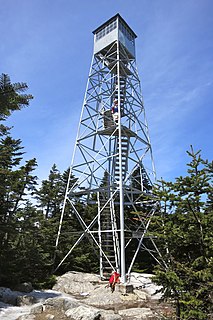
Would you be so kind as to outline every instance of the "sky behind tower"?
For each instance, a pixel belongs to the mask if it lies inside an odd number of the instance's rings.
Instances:
[[[36,158],[38,162],[36,173],[40,179],[46,179],[54,162],[60,171],[67,169],[70,164],[73,150],[93,52],[93,30],[117,13],[121,15],[137,35],[136,44],[136,61],[141,82],[153,153],[158,178],[162,177],[168,181],[186,173],[186,164],[189,160],[186,154],[192,144],[195,150],[201,149],[203,158],[213,161],[212,135],[213,95],[213,2],[209,0],[182,0],[178,1],[164,0],[77,0],[0,0],[0,24],[1,34],[0,57],[0,72],[8,74],[13,82],[26,82],[29,87],[28,93],[33,94],[34,98],[29,107],[13,114],[5,124],[13,126],[12,137],[21,139],[25,148],[25,159]]]

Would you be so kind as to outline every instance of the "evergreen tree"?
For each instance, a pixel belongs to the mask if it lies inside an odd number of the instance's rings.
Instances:
[[[44,209],[44,214],[47,220],[50,217],[59,216],[62,207],[66,186],[66,182],[63,181],[60,173],[55,164],[54,164],[51,169],[47,180],[43,180],[42,183],[41,187],[37,192],[37,198],[39,205],[39,206],[43,211]]]
[[[21,164],[23,153],[20,139],[16,140],[7,135],[6,137],[0,140],[0,147],[1,151],[0,156],[0,262],[0,269],[1,279],[3,283],[17,280],[20,272],[17,268],[17,257],[20,257],[17,247],[17,245],[20,233],[20,221],[25,218],[20,216],[20,212],[24,209],[29,197],[35,192],[37,177],[32,174],[37,165],[35,159],[29,160],[23,165]],[[15,275],[12,278],[11,275]]]
[[[180,176],[175,182],[169,182],[161,181],[156,193],[162,206],[161,214],[161,219],[162,225],[158,224],[158,238],[161,242],[160,244],[164,257],[168,266],[167,270],[158,270],[156,278],[157,283],[163,286],[164,298],[171,298],[175,300],[176,304],[176,319],[208,319],[212,313],[212,293],[213,285],[212,281],[213,267],[213,247],[212,224],[213,220],[212,201],[212,175],[211,166],[201,158],[200,152],[194,152],[192,148],[188,153],[191,159],[188,165],[188,175],[184,177]]]
[[[49,244],[49,240],[44,226],[44,215],[40,212],[28,201],[23,208],[19,208],[16,217],[16,227],[17,233],[12,247],[10,256],[8,256],[10,272],[10,276],[13,275],[12,280],[16,283],[28,281],[32,282],[34,286],[40,287],[42,283],[47,280],[51,273],[51,263],[52,249]]]
[[[37,165],[35,159],[27,161],[25,165],[20,166],[23,154],[21,143],[20,139],[16,140],[8,136],[0,140],[0,147],[1,151],[0,158],[0,219],[1,223],[0,244],[0,248],[6,247],[10,238],[13,234],[13,223],[15,219],[18,208],[26,202],[26,198],[27,194],[31,194],[35,189],[36,181],[37,177],[31,174]]]
[[[24,94],[22,93],[28,89],[28,87],[26,83],[11,83],[10,77],[6,74],[1,74],[0,77],[0,121],[6,120],[8,116],[10,116],[12,112],[16,110],[20,110],[23,107],[29,105],[29,101],[34,97],[30,94]],[[6,133],[9,129],[9,128],[1,123],[0,124],[0,136],[6,134]]]
[[[44,218],[41,227],[45,236],[44,244],[49,254],[50,252],[50,261],[52,265],[52,272],[65,256],[82,232],[82,228],[69,202],[67,201],[63,218],[62,228],[60,230],[60,234],[59,243],[55,249],[56,238],[58,234],[60,217],[61,216],[65,195],[69,173],[69,169],[64,171],[61,175],[55,164],[54,164],[49,173],[48,179],[42,181],[41,187],[36,193],[36,198],[38,201],[38,207],[41,212],[43,212]],[[86,270],[85,257],[90,255],[86,253],[88,246],[86,243],[86,249],[82,247],[84,242],[84,239],[65,261],[57,272],[61,274],[70,270]],[[79,199],[79,204],[78,202],[79,211],[83,216],[87,215],[85,208]],[[76,180],[72,175],[70,181],[70,186],[76,182]]]
[[[9,128],[0,123],[0,221],[0,277],[1,285],[13,285],[20,281],[38,278],[39,276],[35,268],[42,260],[40,255],[42,239],[39,239],[40,243],[36,240],[39,226],[41,217],[35,208],[29,204],[28,198],[32,196],[35,192],[37,182],[37,178],[33,173],[37,165],[36,159],[29,160],[22,164],[24,151],[20,139],[13,139],[10,135]],[[2,74],[0,77],[0,121],[4,121],[13,111],[18,110],[25,106],[28,106],[32,95],[22,93],[27,89],[26,83],[16,83],[12,84],[8,75]],[[39,267],[40,275],[44,274]],[[37,252],[37,259],[36,256],[32,252]]]
[[[1,74],[0,79],[0,121],[4,120],[9,116],[10,116],[12,112],[16,110],[20,110],[23,107],[29,105],[29,101],[34,97],[30,94],[24,94],[22,93],[28,89],[28,87],[26,83],[11,83],[10,77],[6,74]]]

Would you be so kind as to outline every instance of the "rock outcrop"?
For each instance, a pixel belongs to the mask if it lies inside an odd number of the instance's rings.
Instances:
[[[9,293],[6,289],[4,296],[6,300],[14,303],[20,306],[32,304],[27,313],[13,319],[26,320],[64,320],[68,319],[73,320],[117,320],[156,319],[162,319],[165,310],[169,315],[171,320],[172,308],[169,306],[163,306],[158,303],[159,299],[159,295],[152,295],[158,288],[151,281],[152,275],[132,273],[129,281],[130,285],[128,288],[123,285],[116,285],[115,291],[112,293],[106,281],[101,281],[98,275],[76,272],[69,272],[58,278],[56,285],[50,290],[42,292],[34,291],[27,294],[17,295],[11,292],[11,301],[8,297]],[[4,297],[0,289],[0,298]],[[2,319],[0,311],[0,318]]]

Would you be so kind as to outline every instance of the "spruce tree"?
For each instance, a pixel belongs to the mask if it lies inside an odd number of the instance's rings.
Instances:
[[[188,164],[188,173],[185,177],[181,176],[176,178],[175,182],[166,182],[162,180],[156,191],[158,197],[161,204],[161,210],[159,215],[158,230],[157,234],[164,257],[168,266],[167,270],[158,270],[156,278],[157,283],[163,286],[164,298],[170,298],[174,300],[176,305],[176,319],[208,319],[212,313],[212,293],[213,285],[212,281],[213,267],[213,262],[212,258],[213,250],[212,221],[213,223],[212,198],[212,173],[210,164],[201,158],[200,152],[194,152],[192,147],[188,154],[191,160]]]
[[[29,106],[29,101],[34,97],[30,94],[26,94],[22,93],[27,90],[29,88],[28,87],[26,83],[11,83],[10,76],[4,73],[0,75],[0,121],[4,120],[9,116],[10,116],[13,111],[18,110],[19,110],[25,106]]]
[[[27,90],[28,88],[27,84],[22,82],[16,83],[11,83],[11,81],[9,75],[2,73],[0,76],[0,121],[6,120],[8,116],[10,116],[13,111],[17,110],[21,110],[24,106],[28,106],[30,101],[34,97],[30,94],[24,94],[23,92]],[[1,123],[0,124],[0,136],[6,134],[6,133],[9,129],[9,128]]]
[[[39,207],[42,209],[46,219],[56,216],[59,217],[60,213],[62,207],[66,184],[63,183],[61,175],[58,169],[57,168],[56,164],[54,164],[51,169],[47,180],[43,180],[40,188],[37,192],[37,196],[36,197],[38,201]]]
[[[20,256],[17,245],[19,242],[20,232],[22,232],[20,228],[20,221],[24,220],[24,217],[20,214],[26,205],[28,199],[35,191],[37,181],[37,177],[32,174],[37,165],[35,159],[28,160],[22,166],[23,156],[23,148],[21,145],[21,140],[13,139],[8,135],[0,140],[0,147],[1,151],[0,156],[0,262],[1,260],[0,267],[1,281],[6,284],[18,280],[20,273],[20,269],[17,268],[17,261]]]

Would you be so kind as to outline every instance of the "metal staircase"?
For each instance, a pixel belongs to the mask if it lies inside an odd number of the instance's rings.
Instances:
[[[119,265],[118,256],[119,258],[119,240],[115,215],[114,207],[110,203],[110,202],[105,199],[100,199],[101,195],[99,198],[99,213],[98,222],[99,230],[98,237],[99,235],[100,257],[100,263],[101,275],[103,276],[111,273],[112,270],[116,270]]]
[[[122,166],[122,179],[124,183],[125,179],[128,169],[128,160],[129,142],[129,137],[127,136],[122,136],[121,139],[121,150],[122,160],[121,158]],[[114,175],[115,181],[119,182],[120,172],[119,152],[119,139],[117,139],[115,146],[116,152],[115,150],[114,169]]]
[[[120,76],[118,79],[118,77],[115,77],[114,87],[114,91],[113,98],[114,100],[118,100],[119,96],[120,96],[120,100],[121,116],[124,116],[124,105],[126,93],[126,77],[124,76]],[[119,83],[118,85],[118,80],[119,79]],[[120,91],[119,89],[120,87]],[[119,94],[120,92],[120,95]]]

